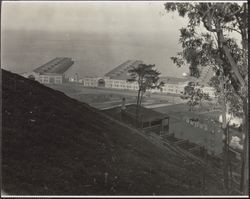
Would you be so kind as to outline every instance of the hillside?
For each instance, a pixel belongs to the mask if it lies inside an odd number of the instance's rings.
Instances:
[[[53,90],[37,82],[29,80],[15,74],[2,70],[2,162],[2,186],[4,191],[9,194],[18,195],[119,195],[177,195],[222,194],[222,187],[211,176],[206,175],[207,190],[201,190],[202,172],[198,165],[188,162],[184,164],[182,159],[158,148],[144,138],[88,105],[70,98],[58,91]]]

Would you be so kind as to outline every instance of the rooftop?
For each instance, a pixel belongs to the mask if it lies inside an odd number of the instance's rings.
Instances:
[[[33,70],[35,72],[42,74],[47,74],[51,73],[55,74],[62,74],[68,70],[73,64],[74,63],[71,58],[63,57],[58,57],[41,66]]]
[[[169,116],[166,116],[168,115],[159,112],[152,109],[146,108],[142,106],[140,108],[140,115],[142,115],[143,121],[150,121],[155,120],[162,119]],[[136,111],[136,104],[130,104],[132,105],[127,105],[126,107],[126,111],[129,113],[134,115],[135,117]]]
[[[131,77],[130,76],[128,73],[128,72],[131,68],[136,67],[140,64],[144,63],[143,62],[139,60],[128,60],[107,73],[105,75],[106,77],[110,77],[110,79],[125,80],[126,80]]]
[[[176,84],[185,82],[190,81],[191,81],[191,78],[187,77],[180,78],[178,77],[162,76],[161,76],[159,80],[160,81],[161,81],[167,84]]]

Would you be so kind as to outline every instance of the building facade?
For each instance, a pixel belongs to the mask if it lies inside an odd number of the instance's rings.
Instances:
[[[121,120],[128,123],[140,128],[141,129],[145,132],[153,132],[161,136],[166,135],[168,134],[169,130],[169,116],[153,110],[140,106],[140,113],[138,116],[138,124],[136,124],[136,104],[130,104],[132,105],[127,105],[121,112]]]
[[[138,65],[144,63],[139,60],[129,60],[116,67],[112,70],[105,74],[104,77],[86,77],[82,79],[82,83],[87,87],[102,87],[114,89],[126,90],[130,90],[137,91],[139,87],[137,82],[130,82],[126,81],[130,78],[129,70],[134,67],[138,67]],[[180,78],[172,77],[160,77],[159,82],[162,81],[165,85],[160,89],[152,89],[148,92],[157,93],[175,94],[179,95],[183,94],[185,86],[187,86],[190,81],[198,82],[202,87],[203,92],[208,93],[210,97],[215,97],[215,89],[207,85],[208,79],[207,75],[211,76],[211,67],[205,67],[201,73],[201,78],[197,79],[190,77],[184,77]]]
[[[135,104],[126,105],[124,99],[123,102],[122,106],[118,106],[111,108],[110,108],[103,110],[103,112],[123,122],[133,126],[142,130],[146,133],[150,133],[152,132],[157,134],[161,136],[168,135],[169,131],[169,116],[167,115],[151,109],[140,106],[140,114],[139,112],[138,117],[137,119],[136,113],[137,105]]]
[[[62,84],[65,80],[66,82],[65,73],[74,63],[71,58],[63,57],[57,57],[49,62],[37,68],[30,72],[24,73],[23,76],[27,78],[36,80],[43,84]]]

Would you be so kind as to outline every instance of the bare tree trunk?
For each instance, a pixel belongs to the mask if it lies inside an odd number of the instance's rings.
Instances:
[[[228,184],[228,140],[227,121],[226,114],[227,110],[225,97],[224,88],[225,88],[224,83],[225,85],[224,76],[224,70],[222,65],[220,65],[221,70],[220,71],[220,85],[221,95],[222,115],[222,126],[224,137],[224,141],[223,154],[224,152],[223,159],[223,167],[224,183],[224,187],[227,193],[228,193],[229,189]],[[223,32],[221,28],[221,25],[219,21],[216,21],[215,23],[217,36],[218,40],[218,46],[220,58],[222,58],[225,51],[223,42],[224,42]],[[231,62],[233,60],[229,60],[231,64]]]
[[[136,122],[135,120],[136,124],[136,127],[138,127],[139,123],[138,125],[139,120],[138,122],[139,118],[139,104],[141,91],[139,87],[137,98],[136,109]]]
[[[249,127],[248,126],[248,105],[247,98],[248,96],[244,97],[243,98],[243,109],[244,113],[243,120],[243,132],[245,132],[245,140],[243,146],[242,162],[241,175],[241,183],[240,188],[243,194],[249,195],[248,194],[248,188],[249,178],[248,173],[249,175],[248,166],[248,159],[249,153],[248,144],[248,136],[249,138],[248,131]],[[232,68],[232,70],[236,76],[241,85],[241,87],[247,91],[248,86],[247,85],[247,81],[245,81],[239,71],[238,67],[233,58],[227,46],[223,44],[223,50]],[[245,16],[245,22],[243,23],[245,27],[243,27],[242,32],[242,42],[244,57],[244,65],[247,71],[248,66],[247,61],[247,45],[246,45],[248,40],[247,35],[247,16]],[[219,31],[217,32],[218,40],[219,42],[219,39],[222,43],[224,41],[224,37],[220,27],[216,27]],[[244,6],[245,12],[246,14],[246,3]]]
[[[143,90],[142,92],[141,90],[139,96],[138,94],[139,98],[137,108],[137,127],[140,127],[140,123],[141,119],[140,114],[141,106],[143,94]]]
[[[223,151],[223,170],[224,182],[224,186],[227,192],[228,192],[229,188],[228,183],[228,129],[226,114],[227,111],[225,98],[224,89],[224,78],[222,72],[220,75],[220,81],[221,97],[222,115],[222,126],[224,137],[224,141],[223,139],[224,144]]]
[[[141,107],[143,96],[144,92],[142,90],[141,93],[139,104]]]
[[[248,108],[247,95],[243,101],[243,109],[244,113],[243,120],[243,132],[245,132],[245,140],[243,146],[242,162],[241,175],[241,181],[240,186],[241,192],[247,195],[248,193],[248,187],[249,179],[248,172],[249,174],[248,167],[248,156],[249,158],[248,139],[249,135],[248,134]],[[247,90],[247,81],[244,80],[242,76],[239,72],[237,64],[236,64],[231,55],[227,46],[223,44],[223,49],[225,53],[225,54],[229,61],[233,71],[241,85],[243,89]],[[247,69],[247,61],[246,56],[247,46],[244,40],[248,40],[243,38],[243,41],[244,55],[245,53],[244,64]],[[218,39],[219,37],[221,41],[224,41],[224,37],[222,33],[220,33],[219,35],[218,33]]]
[[[248,132],[249,128],[248,117],[248,89],[247,91],[248,86],[246,84],[245,89],[245,93],[246,95],[243,100],[243,109],[244,113],[243,118],[243,132],[245,136],[245,139],[243,145],[243,153],[241,158],[242,162],[241,175],[240,189],[243,194],[248,195],[249,193],[249,186],[248,188],[249,182],[249,136]],[[243,59],[243,63],[245,67],[246,71],[248,71],[248,24],[247,5],[248,4],[244,3],[244,21],[241,28],[242,37],[243,55],[244,53]],[[248,77],[245,78],[248,79]],[[248,83],[248,81],[245,82]]]
[[[243,121],[243,132],[245,136],[243,146],[243,152],[241,158],[241,176],[240,189],[243,194],[248,195],[249,189],[248,191],[249,177],[249,172],[248,168],[249,160],[249,141],[249,136],[248,131],[249,127],[248,118],[248,106],[247,99],[245,99],[243,103],[244,112]]]

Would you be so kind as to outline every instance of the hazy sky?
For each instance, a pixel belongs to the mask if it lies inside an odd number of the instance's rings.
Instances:
[[[138,58],[145,58],[146,62],[155,63],[163,74],[170,70],[170,74],[178,76],[183,72],[187,71],[187,67],[179,69],[170,61],[170,56],[174,56],[179,49],[178,45],[179,33],[179,29],[185,25],[186,20],[174,14],[166,14],[164,10],[164,2],[120,2],[67,2],[64,1],[60,2],[2,2],[2,30],[15,30],[16,32],[25,30],[27,32],[35,30],[50,31],[54,32],[59,31],[70,37],[70,33],[93,34],[100,34],[105,35],[114,42],[122,41],[129,44],[140,45],[144,45],[144,50],[135,50]],[[13,58],[8,53],[8,59],[3,56],[2,59],[9,65],[14,65],[18,60],[6,62],[7,60],[16,59],[13,52]],[[152,54],[153,50],[145,52],[147,48],[159,49],[159,53]],[[119,62],[123,62],[121,58],[114,59],[114,67]],[[6,38],[3,48],[9,47]],[[128,53],[124,59],[130,58]],[[19,68],[18,72],[23,71]]]
[[[177,32],[179,26],[184,25],[184,20],[176,16],[174,20],[170,20],[169,16],[173,16],[173,14],[163,17],[159,14],[164,12],[164,2],[121,2],[123,1],[115,2],[68,2],[62,1],[60,2],[3,2],[2,8],[3,16],[2,24],[3,28],[20,29],[58,30],[62,30],[94,32],[101,31],[111,33],[136,33],[138,34],[147,32],[148,33],[162,33],[173,36],[172,34]]]

